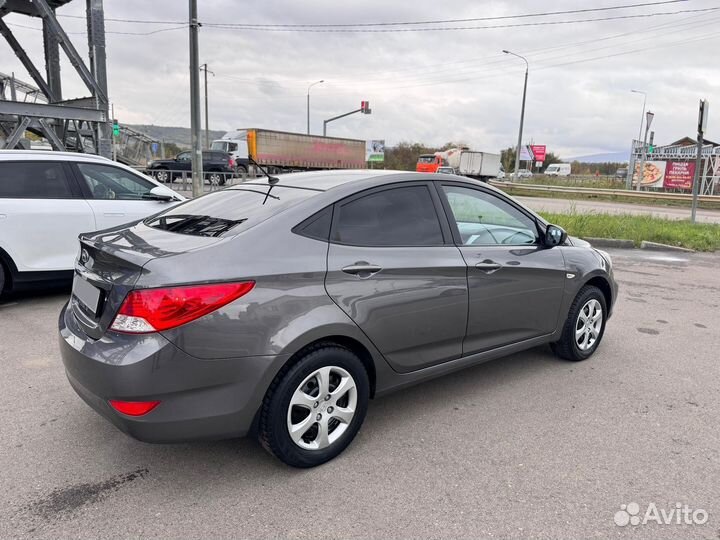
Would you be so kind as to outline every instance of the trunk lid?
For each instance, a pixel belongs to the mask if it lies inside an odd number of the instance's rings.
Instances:
[[[147,263],[155,259],[174,256],[214,244],[221,239],[177,234],[148,227],[141,222],[131,227],[125,226],[98,232],[80,235],[80,251],[76,260],[74,281],[70,304],[70,309],[85,333],[93,339],[100,339],[111,324],[128,292],[134,288],[143,273],[143,269]]]

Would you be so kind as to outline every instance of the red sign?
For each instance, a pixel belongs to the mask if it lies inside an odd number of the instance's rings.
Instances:
[[[667,164],[663,184],[663,188],[682,189],[691,189],[695,172],[695,162],[677,161],[669,161]]]
[[[530,147],[535,160],[536,161],[544,162],[546,155],[546,145],[531,145]]]

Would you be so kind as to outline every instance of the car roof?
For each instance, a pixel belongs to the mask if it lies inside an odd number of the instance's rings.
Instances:
[[[395,175],[412,175],[416,174],[407,171],[385,170],[375,170],[363,169],[361,170],[351,169],[349,170],[329,170],[283,174],[276,177],[280,180],[277,186],[295,187],[325,191],[352,182],[363,180],[367,180]],[[267,181],[264,176],[257,179],[242,183],[229,189],[250,185],[259,185],[267,187]]]
[[[0,150],[0,161],[40,160],[47,161],[88,161],[86,162],[116,163],[109,159],[99,155],[76,152],[67,152],[48,150],[20,150],[13,149],[9,150]]]

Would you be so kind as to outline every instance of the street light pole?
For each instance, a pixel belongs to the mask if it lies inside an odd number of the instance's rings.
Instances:
[[[628,173],[626,176],[626,189],[631,190],[632,188],[632,180],[635,168],[635,158],[634,154],[635,150],[634,144],[631,147],[630,157],[628,165]],[[642,129],[645,118],[646,102],[647,96],[646,92],[633,89],[632,88],[631,93],[643,94],[643,104],[640,127],[637,141],[640,142],[642,135]]]
[[[200,135],[201,127],[199,93],[199,70],[198,29],[199,25],[197,11],[197,0],[189,0],[189,4],[190,78],[191,124],[191,147],[192,189],[193,197],[201,196],[203,191],[202,154],[201,139]]]
[[[324,80],[319,80],[309,85],[307,91],[307,134],[310,135],[310,89],[315,85],[319,84],[324,83]]]
[[[502,50],[503,53],[518,57],[524,61],[526,65],[521,112],[520,123],[516,153],[515,166],[515,179],[518,179],[518,174],[520,162],[520,158],[524,120],[527,87],[529,68],[529,64],[526,58],[520,55],[507,50]]]
[[[638,138],[638,142],[641,139],[642,135],[642,131],[643,123],[645,118],[646,102],[647,96],[646,92],[632,89],[634,90],[631,90],[632,93],[642,94],[644,96],[643,103],[642,111],[641,120]]]
[[[647,138],[654,115],[655,114],[649,111],[646,114],[645,130],[645,134],[643,140],[643,147],[642,149],[640,165],[638,173],[638,180],[636,190],[639,191],[641,190],[641,185],[644,178],[644,166],[646,161],[647,155]],[[634,171],[632,171],[633,177],[634,175]],[[628,172],[630,175],[631,173],[629,170]]]

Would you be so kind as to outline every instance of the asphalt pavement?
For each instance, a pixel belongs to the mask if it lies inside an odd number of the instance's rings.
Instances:
[[[55,322],[68,291],[25,294],[0,303],[0,427],[0,538],[187,538],[198,537],[375,538],[420,537],[447,538],[503,537],[562,538],[717,538],[720,530],[720,316],[720,255],[651,253],[635,251],[612,251],[621,295],[598,352],[588,361],[573,364],[555,358],[546,346],[471,368],[374,401],[357,439],[340,458],[313,470],[292,470],[266,454],[255,441],[246,439],[193,444],[149,445],[128,438],[87,407],[68,386],[58,354]],[[706,512],[705,524],[660,524],[616,525],[644,515],[651,505],[666,515],[678,505]]]

